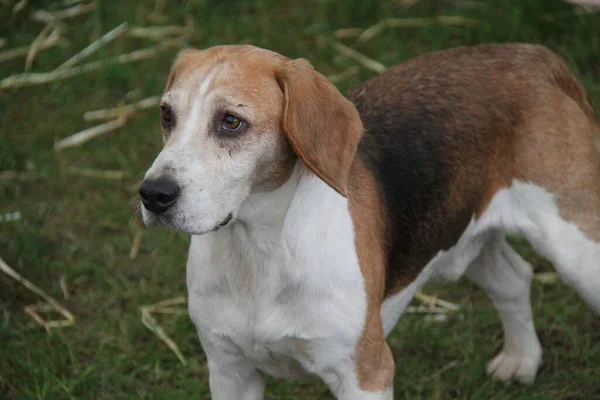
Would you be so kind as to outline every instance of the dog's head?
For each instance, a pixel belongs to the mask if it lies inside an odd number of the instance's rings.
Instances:
[[[143,217],[146,224],[152,225],[161,223],[192,234],[201,234],[215,229],[235,218],[240,207],[251,193],[275,190],[286,181],[298,156],[316,174],[338,192],[345,194],[347,177],[362,131],[362,125],[355,107],[324,77],[318,73],[304,60],[290,60],[276,53],[250,46],[220,46],[202,50],[185,50],[177,58],[172,68],[160,106],[161,125],[165,145],[146,175],[140,190]]]

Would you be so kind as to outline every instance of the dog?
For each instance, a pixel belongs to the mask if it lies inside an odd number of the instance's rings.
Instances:
[[[263,399],[263,373],[290,379],[320,377],[338,399],[393,399],[394,360],[385,339],[417,290],[432,277],[453,280],[465,275],[488,294],[499,313],[504,330],[504,349],[487,366],[494,379],[533,383],[543,353],[533,323],[530,301],[531,266],[504,240],[508,232],[523,234],[539,253],[551,260],[563,281],[578,291],[594,310],[600,313],[600,174],[596,149],[600,125],[581,85],[564,60],[543,46],[524,44],[488,44],[429,53],[389,69],[343,95],[305,59],[294,59],[254,46],[238,45],[183,50],[174,61],[160,105],[162,133],[165,145],[146,174],[139,191],[145,225],[165,225],[192,235],[187,264],[188,308],[208,361],[212,399]]]

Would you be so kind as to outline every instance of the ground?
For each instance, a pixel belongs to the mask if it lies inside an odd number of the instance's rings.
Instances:
[[[164,315],[158,319],[189,361],[184,367],[166,345],[141,324],[140,306],[185,294],[185,261],[188,236],[166,229],[144,230],[138,257],[131,261],[129,254],[136,228],[137,188],[141,177],[161,147],[157,110],[137,112],[124,127],[76,148],[55,152],[53,145],[58,140],[94,124],[81,118],[85,111],[109,107],[161,93],[176,50],[171,48],[148,60],[112,67],[60,81],[24,88],[0,90],[0,171],[25,171],[34,178],[22,180],[0,175],[0,215],[19,211],[21,220],[0,223],[0,256],[24,276],[61,301],[77,318],[75,325],[47,333],[22,308],[40,299],[20,284],[0,273],[0,399],[209,399],[206,361],[188,316]],[[137,25],[194,25],[187,42],[199,48],[217,44],[248,43],[270,48],[291,57],[305,57],[327,76],[358,66],[356,74],[336,82],[343,91],[376,73],[341,55],[327,42],[333,38],[388,66],[429,51],[476,43],[523,41],[544,44],[564,56],[582,80],[595,104],[600,107],[600,14],[589,13],[558,0],[509,1],[361,0],[277,0],[229,1],[216,0],[167,2],[159,18],[150,19],[156,1],[100,1],[94,12],[67,20],[60,45],[40,52],[34,60],[32,72],[51,71],[99,36],[125,21]],[[405,315],[389,339],[397,364],[396,399],[600,399],[600,321],[572,291],[560,283],[533,283],[532,298],[536,324],[545,351],[538,379],[532,387],[494,383],[485,374],[486,363],[501,349],[501,324],[485,295],[466,281],[452,286],[431,285],[425,290],[461,305],[445,322],[432,322],[420,315]],[[16,0],[1,0],[0,5],[0,38],[8,39],[3,50],[30,44],[44,26],[28,18],[33,9],[61,9],[61,2],[30,1],[20,12],[12,13]],[[448,14],[473,19],[459,24],[388,28],[362,44],[354,37],[336,39],[335,32],[343,28],[367,28],[387,18],[422,18]],[[267,399],[332,399],[321,382],[297,383],[268,379]],[[122,36],[81,63],[155,45],[153,41]],[[127,176],[118,180],[82,177],[72,172],[73,167],[123,171]],[[540,273],[552,270],[549,263],[537,257],[520,239],[512,242]],[[23,72],[25,58],[0,63],[0,78]],[[65,301],[59,281],[64,281],[71,296]]]

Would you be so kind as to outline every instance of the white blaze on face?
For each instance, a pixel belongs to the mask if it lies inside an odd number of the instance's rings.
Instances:
[[[151,225],[161,223],[192,234],[201,234],[215,229],[231,216],[235,218],[241,204],[249,195],[254,183],[263,176],[257,176],[256,171],[267,165],[271,168],[278,165],[282,153],[277,151],[281,146],[280,123],[272,123],[279,117],[277,109],[265,107],[268,98],[273,99],[273,92],[278,93],[279,87],[273,76],[272,82],[261,77],[267,84],[263,94],[247,79],[231,79],[230,74],[240,75],[240,64],[222,62],[207,70],[195,70],[176,79],[161,101],[170,107],[175,122],[165,141],[165,146],[146,174],[146,179],[151,180],[162,178],[176,182],[180,190],[176,203],[163,214],[155,215],[142,207],[142,213],[146,224]],[[223,119],[229,112],[244,121],[244,129],[234,133],[222,132]]]
[[[162,177],[175,181],[180,188],[180,195],[175,205],[161,216],[153,215],[142,207],[145,223],[152,224],[160,222],[191,233],[202,233],[214,229],[232,212],[233,200],[222,195],[222,180],[215,179],[219,174],[218,155],[219,149],[209,131],[212,127],[214,113],[212,101],[214,97],[210,87],[218,70],[214,68],[206,74],[199,85],[196,84],[197,90],[189,91],[189,85],[193,85],[196,77],[192,74],[186,80],[163,96],[163,102],[169,104],[175,117],[175,125],[166,140],[165,146],[145,175],[146,179],[156,179]]]

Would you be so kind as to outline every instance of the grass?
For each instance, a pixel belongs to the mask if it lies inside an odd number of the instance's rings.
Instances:
[[[188,359],[186,368],[141,322],[139,306],[185,294],[185,261],[188,236],[165,229],[145,230],[138,259],[127,258],[134,234],[137,183],[161,147],[156,111],[139,112],[124,128],[81,146],[57,154],[53,149],[54,142],[89,126],[81,117],[85,111],[113,106],[126,97],[137,99],[161,93],[175,49],[153,59],[98,71],[59,82],[0,92],[0,171],[35,169],[40,178],[28,181],[0,180],[0,215],[19,210],[22,220],[0,223],[0,256],[26,277],[62,301],[59,279],[65,277],[71,297],[63,302],[78,318],[75,326],[53,331],[50,336],[22,310],[39,299],[10,278],[0,275],[0,399],[208,399],[206,363],[193,326],[186,316],[160,316],[160,321]],[[596,105],[600,105],[600,14],[584,14],[560,0],[422,1],[405,1],[263,0],[243,1],[203,0],[167,3],[162,23],[183,25],[186,18],[193,19],[195,28],[189,43],[199,48],[226,43],[250,43],[275,50],[292,57],[306,57],[325,75],[341,72],[356,62],[342,57],[315,36],[331,37],[340,28],[366,28],[386,18],[430,17],[437,15],[456,15],[481,21],[477,27],[439,26],[388,29],[364,44],[355,44],[353,39],[341,40],[387,67],[426,52],[455,46],[491,42],[522,41],[545,44],[566,58],[583,81]],[[484,372],[487,361],[501,348],[501,327],[494,310],[482,292],[465,281],[453,286],[431,286],[426,289],[463,306],[444,323],[433,323],[414,315],[404,316],[389,339],[397,363],[396,399],[600,399],[600,321],[571,290],[559,283],[548,285],[534,282],[532,296],[537,328],[545,351],[539,377],[531,388],[493,383]],[[32,71],[50,71],[104,33],[124,21],[140,25],[154,24],[149,19],[155,0],[136,1],[99,1],[96,11],[67,21],[66,40],[57,47],[39,53]],[[60,2],[30,1],[24,10],[13,16],[11,9],[16,0],[0,0],[0,37],[8,38],[8,48],[30,44],[43,26],[26,18],[33,9],[59,7]],[[331,399],[325,387],[317,382],[297,383],[268,379],[267,399]],[[120,182],[66,175],[64,171],[71,166],[127,171],[128,177]],[[90,57],[90,61],[153,45],[150,41],[122,37]],[[514,244],[539,271],[551,270],[547,262],[536,257],[526,245],[518,240]],[[24,58],[0,64],[0,78],[23,72]],[[362,67],[360,73],[337,84],[343,91],[375,74]]]

